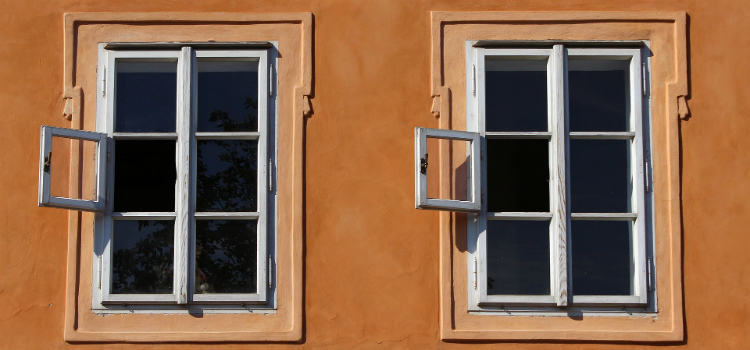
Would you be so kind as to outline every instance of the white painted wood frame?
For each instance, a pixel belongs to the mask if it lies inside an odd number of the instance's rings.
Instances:
[[[195,50],[194,62],[202,58],[217,58],[235,61],[258,61],[258,132],[197,132],[197,69],[193,69],[193,81],[191,82],[193,94],[192,99],[193,109],[191,115],[192,134],[195,138],[190,149],[192,157],[190,167],[193,171],[191,173],[190,186],[192,193],[196,193],[197,140],[258,140],[257,171],[258,187],[257,212],[195,212],[195,196],[192,197],[191,206],[191,246],[195,247],[195,220],[242,220],[257,220],[256,257],[256,283],[257,293],[226,293],[192,294],[192,301],[198,303],[247,303],[260,304],[267,303],[268,289],[268,256],[267,247],[268,217],[267,213],[269,180],[268,147],[269,123],[268,118],[269,92],[269,70],[270,64],[267,50]],[[195,249],[190,250],[190,286],[196,285],[193,280],[195,275]]]
[[[94,269],[92,303],[95,309],[112,309],[133,308],[132,304],[143,305],[144,310],[158,311],[147,304],[161,304],[165,310],[180,304],[212,305],[220,308],[224,305],[237,305],[244,310],[246,304],[258,304],[265,305],[269,303],[268,263],[273,261],[273,254],[268,251],[269,220],[268,193],[265,189],[269,187],[269,163],[276,154],[269,155],[269,101],[276,97],[269,94],[270,77],[268,73],[270,64],[268,49],[198,50],[188,46],[173,50],[109,50],[105,48],[106,44],[100,44],[98,73],[100,84],[97,105],[97,129],[109,137],[111,150],[115,140],[175,140],[177,177],[174,212],[113,212],[113,200],[107,203],[104,213],[97,215],[94,260],[99,266]],[[112,244],[113,220],[174,220],[174,253],[173,294],[116,294],[111,292]],[[233,293],[195,294],[193,290],[195,274],[195,219],[212,220],[257,220],[257,269],[257,293]],[[117,59],[136,60],[146,62],[177,62],[177,74],[176,127],[175,132],[155,133],[132,133],[114,132],[114,115],[115,67]],[[258,166],[257,212],[225,212],[195,213],[197,153],[197,140],[258,140]],[[196,61],[202,57],[258,62],[258,132],[197,132],[197,78]],[[114,151],[105,165],[109,175],[107,179],[107,193],[114,191]]]
[[[110,153],[107,162],[107,203],[105,212],[97,217],[94,261],[101,265],[95,270],[92,303],[93,307],[100,308],[102,304],[176,304],[178,300],[177,296],[180,290],[175,280],[179,269],[177,255],[179,248],[178,225],[176,212],[132,212],[118,213],[114,212],[114,184],[115,140],[125,139],[132,140],[179,140],[178,126],[174,132],[162,133],[115,133],[116,87],[116,61],[121,60],[145,62],[175,62],[177,66],[177,77],[176,124],[180,119],[179,114],[183,111],[179,103],[183,97],[180,93],[182,84],[180,71],[184,71],[184,61],[180,60],[181,52],[176,50],[123,51],[105,50],[100,43],[99,54],[99,66],[97,70],[100,84],[97,95],[97,130],[108,135]],[[175,221],[174,243],[173,250],[174,257],[173,262],[173,292],[169,294],[120,294],[111,292],[113,260],[112,240],[115,220],[164,220]],[[179,198],[182,193],[178,166],[177,180],[175,191],[175,210],[179,205]],[[176,159],[181,154],[176,144]]]
[[[481,168],[477,157],[480,153],[479,134],[474,132],[459,131],[455,130],[433,129],[417,127],[415,131],[415,182],[416,200],[415,207],[419,209],[429,209],[468,212],[477,211],[481,208],[479,173]],[[466,149],[468,162],[467,167],[467,200],[429,198],[427,194],[427,173],[429,169],[429,160],[427,148],[427,138],[464,141],[469,142],[469,146]],[[437,155],[432,155],[433,163],[438,159]],[[438,167],[434,166],[432,171],[437,171]]]
[[[562,44],[555,44],[548,48],[492,48],[478,47],[466,42],[466,61],[467,131],[479,132],[481,148],[486,149],[486,139],[546,139],[550,141],[549,158],[550,180],[550,212],[487,212],[486,200],[479,212],[468,214],[467,271],[470,311],[505,311],[509,308],[528,306],[540,310],[555,310],[548,307],[569,309],[594,308],[610,309],[614,307],[637,306],[644,307],[648,302],[645,208],[643,137],[643,93],[641,81],[641,50],[636,48],[598,48],[568,49]],[[550,222],[550,295],[487,295],[487,220],[529,220]],[[632,295],[602,296],[574,296],[570,266],[570,220],[632,221]],[[629,166],[633,187],[629,188],[632,210],[628,213],[571,213],[567,198],[569,190],[568,139],[600,139],[631,140]],[[548,130],[539,132],[485,132],[485,62],[488,57],[495,59],[534,60],[547,60]],[[618,60],[630,62],[630,84],[628,109],[630,130],[618,132],[568,132],[567,63],[570,56],[600,60]],[[487,196],[487,157],[482,157],[481,182],[482,195]]]
[[[576,295],[572,286],[571,302],[575,305],[611,305],[644,306],[648,304],[648,266],[646,236],[646,220],[645,191],[643,131],[643,84],[641,50],[634,48],[571,48],[567,50],[568,59],[588,59],[600,61],[619,61],[628,63],[629,79],[627,114],[629,130],[625,132],[569,132],[568,139],[630,140],[629,157],[630,182],[632,187],[628,189],[630,193],[630,213],[570,213],[570,220],[590,220],[627,221],[631,222],[631,295]],[[568,279],[572,280],[572,270]],[[566,123],[569,116],[566,112]]]
[[[106,134],[95,132],[46,126],[42,126],[40,140],[39,177],[38,206],[58,207],[66,209],[97,212],[104,210],[105,200],[105,179],[106,175],[105,162],[107,147]],[[52,176],[50,170],[53,152],[52,147],[52,137],[58,137],[75,140],[95,142],[95,159],[94,163],[95,179],[95,198],[91,200],[55,196],[51,195],[51,180]],[[67,155],[55,153],[56,157],[63,157]]]

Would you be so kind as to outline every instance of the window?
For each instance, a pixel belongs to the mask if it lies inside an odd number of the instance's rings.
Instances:
[[[646,182],[648,159],[644,158],[642,54],[640,48],[583,48],[557,44],[547,48],[474,48],[472,71],[466,74],[477,84],[468,98],[475,112],[467,121],[467,129],[480,133],[483,147],[482,209],[468,220],[468,240],[478,248],[469,255],[473,285],[469,289],[475,310],[524,310],[531,306],[550,306],[549,311],[573,309],[585,311],[627,308],[647,310],[649,299],[648,217]]]
[[[467,222],[470,310],[480,312],[501,310],[507,313],[527,311],[594,311],[649,310],[650,272],[649,218],[646,170],[650,161],[644,155],[644,88],[642,50],[637,48],[570,47],[561,43],[546,47],[520,48],[473,47],[470,51],[467,75],[467,133],[450,130],[417,129],[419,167],[417,181],[420,199],[426,197],[427,137],[458,138],[451,133],[460,133],[465,141],[474,135],[481,147],[453,147],[453,152],[467,154],[466,165],[458,165],[457,170],[466,169],[467,189],[475,188],[480,178],[481,196],[467,192],[466,198],[481,198],[481,204],[474,207],[463,205],[467,201],[430,199],[418,201],[417,207],[469,212]],[[481,171],[477,169],[475,154],[480,154]]]
[[[526,341],[530,340],[618,342],[683,340],[679,143],[679,121],[688,111],[685,99],[688,91],[685,12],[452,12],[432,11],[432,110],[438,129],[475,132],[481,141],[480,210],[469,213],[446,209],[439,212],[440,282],[440,325],[441,339],[477,341]],[[464,199],[471,179],[465,168],[472,152],[454,145],[429,148],[428,177],[437,173],[438,198]],[[580,119],[584,115],[596,114],[598,118]],[[608,237],[594,232],[612,232]]]
[[[247,49],[225,50],[186,46],[169,49],[152,46],[147,50],[104,45],[100,47],[98,133],[51,128],[43,129],[44,139],[57,135],[97,142],[100,162],[107,162],[96,174],[100,185],[95,201],[59,198],[40,190],[40,202],[46,198],[50,205],[98,211],[94,249],[96,260],[92,299],[93,307],[104,310],[139,309],[138,305],[162,305],[156,309],[179,309],[181,304],[232,305],[245,309],[249,303],[272,308],[273,277],[269,273],[274,259],[268,248],[273,242],[274,203],[273,192],[274,141],[272,136],[273,81],[268,73],[273,70],[268,49]],[[51,142],[46,142],[42,152],[49,164]],[[49,179],[49,167],[42,163],[40,175]],[[102,156],[103,142],[107,142],[106,157]]]
[[[267,50],[209,50],[187,46],[177,50],[152,51],[102,50],[106,62],[103,68],[104,115],[98,124],[112,140],[108,163],[107,207],[101,219],[100,246],[95,248],[101,261],[101,303],[111,305],[150,303],[268,303],[268,260],[269,216],[273,215],[268,194],[272,188],[270,176],[273,149],[269,134],[269,63]]]
[[[75,342],[276,342],[299,341],[303,335],[303,264],[304,122],[312,113],[312,13],[120,13],[65,13],[64,115],[70,122],[70,129],[45,128],[50,137],[49,148],[44,142],[40,159],[40,205],[75,209],[69,211],[64,340]]]

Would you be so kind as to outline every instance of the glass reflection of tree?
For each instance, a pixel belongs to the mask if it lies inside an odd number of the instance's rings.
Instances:
[[[256,291],[257,260],[256,221],[238,220],[196,220],[196,266],[195,293],[222,292],[220,293],[252,293]],[[197,185],[196,211],[236,212],[257,210],[257,141],[237,140],[207,140],[198,142],[197,167]],[[257,131],[257,100],[248,97],[244,103],[247,113],[244,118],[239,119],[220,109],[211,111],[209,121],[216,124],[219,129],[226,132]],[[210,147],[212,151],[210,155],[201,148]]]
[[[152,294],[171,293],[173,284],[172,278],[173,274],[173,236],[174,228],[172,222],[166,222],[143,220],[138,220],[138,231],[153,231],[140,240],[130,249],[121,249],[117,250],[118,242],[127,238],[115,238],[115,250],[113,260],[112,293],[137,294]],[[123,234],[138,234],[135,232],[123,232]]]
[[[256,292],[257,258],[256,221],[240,220],[196,220],[196,292],[249,293]],[[198,211],[211,211],[232,212],[257,210],[257,141],[213,140],[198,142],[210,143],[219,150],[217,159],[205,158],[198,146],[197,171],[198,185],[196,207]],[[174,222],[139,220],[137,232],[122,232],[123,235],[137,235],[144,230],[151,231],[131,247],[118,248],[116,243],[113,259],[112,293],[155,294],[173,292],[173,260]],[[232,119],[227,112],[217,109],[210,113],[210,121],[215,123],[222,131],[257,131],[257,100],[248,97],[244,103],[247,115],[241,120]]]

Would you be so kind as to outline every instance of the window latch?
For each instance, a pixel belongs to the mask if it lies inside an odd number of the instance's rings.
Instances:
[[[44,172],[49,173],[51,164],[51,152],[52,151],[48,152],[47,156],[44,157],[43,170]]]
[[[427,170],[428,162],[428,154],[425,154],[424,158],[421,158],[420,161],[420,170],[421,174],[426,174]]]

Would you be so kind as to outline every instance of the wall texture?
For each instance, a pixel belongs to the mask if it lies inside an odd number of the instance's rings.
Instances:
[[[307,122],[305,172],[306,199],[304,295],[304,337],[301,344],[214,344],[209,348],[362,349],[616,349],[649,348],[649,344],[445,343],[439,338],[438,261],[438,212],[413,210],[413,127],[438,127],[430,108],[430,11],[581,11],[687,11],[691,118],[681,122],[685,342],[664,346],[685,349],[744,349],[750,344],[750,270],[749,244],[750,192],[750,137],[750,66],[745,63],[750,53],[750,7],[745,0],[687,1],[634,0],[625,2],[601,0],[462,1],[396,0],[346,1],[217,1],[168,0],[160,1],[22,1],[3,0],[0,15],[0,96],[3,126],[0,139],[0,252],[0,338],[0,348],[121,349],[199,349],[205,344],[67,344],[63,339],[68,215],[66,211],[36,207],[39,125],[70,126],[62,117],[63,40],[63,12],[312,12],[314,16],[314,114]]]

